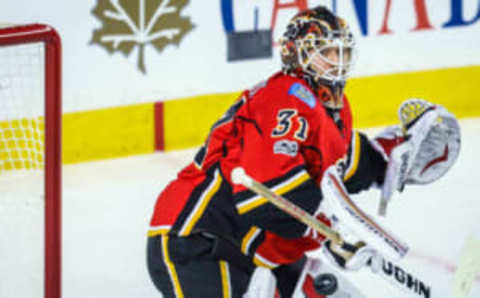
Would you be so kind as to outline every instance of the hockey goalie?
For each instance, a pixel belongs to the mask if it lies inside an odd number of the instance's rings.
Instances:
[[[350,106],[344,88],[355,58],[355,40],[345,21],[322,6],[301,11],[289,22],[281,42],[282,69],[268,79],[243,93],[232,107],[214,124],[206,141],[194,158],[160,194],[155,205],[148,233],[148,269],[154,285],[166,297],[365,297],[340,274],[342,270],[357,270],[367,265],[377,272],[382,256],[401,258],[409,249],[401,240],[377,225],[349,199],[349,195],[375,187],[382,189],[381,212],[385,214],[387,203],[395,191],[401,191],[406,185],[431,183],[445,174],[455,161],[460,149],[460,131],[455,117],[442,107],[420,99],[408,99],[399,107],[401,125],[389,127],[373,139],[353,130]],[[241,184],[232,182],[231,173],[237,167],[242,167],[250,177],[330,229],[346,226],[359,241],[336,243],[309,225],[269,202],[266,197]],[[320,249],[326,257],[324,262],[308,257],[309,253]]]

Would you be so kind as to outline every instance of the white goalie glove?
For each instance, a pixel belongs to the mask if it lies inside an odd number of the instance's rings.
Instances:
[[[440,178],[452,167],[458,156],[460,149],[460,129],[457,119],[442,106],[433,104],[421,99],[413,98],[404,102],[399,109],[400,126],[392,126],[387,128],[374,139],[373,144],[384,156],[388,163],[382,191],[382,196],[379,214],[385,215],[387,204],[395,190],[402,191],[406,184],[428,184]]]
[[[364,267],[369,266],[373,273],[377,273],[381,269],[383,257],[379,254],[377,250],[363,242],[358,242],[354,245],[345,243],[341,246],[337,246],[329,241],[327,241],[322,247],[323,253],[332,263],[344,270],[357,271]]]

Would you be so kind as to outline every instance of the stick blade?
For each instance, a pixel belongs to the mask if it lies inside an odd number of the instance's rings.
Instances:
[[[453,298],[468,298],[471,290],[473,283],[480,272],[480,239],[477,239],[472,236],[471,235],[466,242],[459,260],[459,264],[455,273],[454,279],[453,290]]]

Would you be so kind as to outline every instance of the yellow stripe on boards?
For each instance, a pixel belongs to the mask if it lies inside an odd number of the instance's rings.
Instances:
[[[465,67],[451,68],[373,76],[369,77],[351,78],[347,83],[345,92],[351,104],[355,127],[370,127],[387,125],[399,123],[397,111],[401,103],[408,98],[419,97],[443,106],[458,117],[480,117],[480,101],[475,97],[477,82],[480,75],[480,66]]]
[[[399,123],[397,112],[398,108],[403,101],[411,97],[419,97],[444,106],[458,117],[471,117],[480,116],[480,101],[473,96],[478,77],[480,77],[480,66],[469,66],[443,69],[352,78],[348,80],[346,87],[346,94],[351,104],[354,122],[354,127],[372,127]],[[173,150],[187,148],[200,145],[205,141],[211,126],[228,108],[238,97],[240,91],[222,94],[212,94],[176,100],[165,101],[165,150]]]
[[[480,116],[480,101],[475,97],[478,78],[480,77],[480,66],[463,67],[353,78],[347,81],[346,92],[352,106],[354,127],[372,127],[399,123],[397,112],[399,105],[408,97],[421,97],[444,106],[459,118]],[[63,163],[73,163],[149,153],[154,152],[155,145],[154,138],[154,103],[148,103],[64,114],[62,131]],[[210,94],[187,98],[164,101],[164,131],[165,150],[177,150],[201,145],[207,138],[210,128],[238,98],[240,91],[230,93]]]
[[[238,98],[241,92],[234,92],[222,94],[212,94],[168,101],[164,101],[164,140],[165,151],[188,148],[194,146],[202,144],[206,139],[211,127],[228,109]]]
[[[168,249],[168,245],[169,237],[167,236],[162,236],[162,250],[163,254],[164,262],[169,272],[169,275],[172,282],[176,297],[181,298],[185,297],[184,296],[175,267],[173,263],[171,261],[169,255]]]
[[[143,104],[89,111],[64,114],[63,119],[63,146],[62,150],[64,163],[72,163],[111,158],[136,154],[145,154],[154,152],[154,106],[153,103]]]

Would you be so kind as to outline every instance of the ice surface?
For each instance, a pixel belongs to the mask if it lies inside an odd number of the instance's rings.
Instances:
[[[175,177],[177,171],[192,159],[195,149],[168,153],[159,153],[122,159],[65,166],[63,172],[63,298],[102,298],[161,297],[149,279],[146,267],[146,232],[156,197],[161,189]],[[394,197],[389,206],[387,217],[379,221],[410,244],[413,253],[400,263],[423,280],[432,284],[435,290],[434,298],[450,298],[454,273],[465,239],[472,234],[480,235],[480,200],[478,196],[480,157],[480,119],[461,120],[462,134],[462,146],[459,159],[450,172],[432,185],[407,187],[402,195]],[[0,213],[3,218],[0,227],[0,277],[9,277],[7,281],[0,279],[0,298],[11,298],[6,293],[16,293],[15,297],[29,297],[28,284],[14,283],[14,279],[26,275],[25,266],[17,266],[11,262],[5,266],[4,259],[19,257],[19,253],[26,254],[25,249],[20,252],[9,243],[9,235],[15,234],[20,224],[17,215]],[[407,296],[366,270],[347,274],[368,298],[398,298]],[[371,214],[376,214],[379,192],[372,191],[358,196],[358,204]],[[480,297],[480,279],[476,278],[470,297]],[[0,190],[4,188],[0,179]]]

